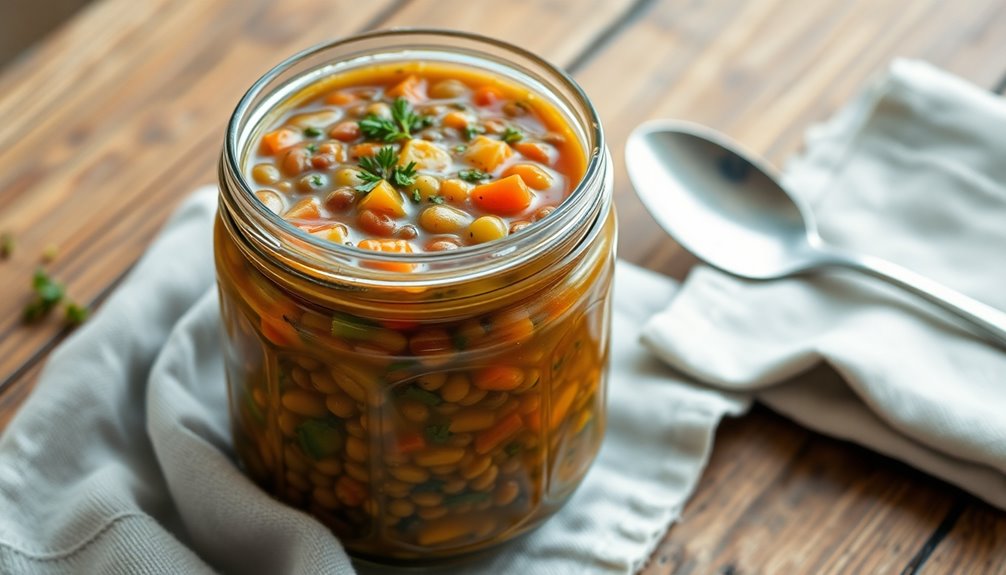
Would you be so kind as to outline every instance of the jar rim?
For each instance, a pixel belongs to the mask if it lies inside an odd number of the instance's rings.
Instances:
[[[477,279],[490,274],[476,270],[491,261],[489,273],[496,274],[506,259],[516,266],[526,263],[530,246],[562,238],[577,226],[578,216],[601,217],[604,193],[591,194],[592,190],[604,190],[607,178],[605,143],[603,131],[597,112],[578,83],[564,71],[528,50],[498,39],[463,31],[428,28],[392,28],[364,33],[317,44],[288,57],[262,75],[243,95],[229,120],[220,164],[221,202],[231,215],[250,216],[255,227],[251,230],[258,248],[298,260],[299,267],[319,271],[323,267],[347,260],[394,263],[427,264],[410,273],[388,272],[358,265],[338,266],[337,272],[319,274],[346,284],[399,288],[429,287],[458,281],[458,272],[469,272],[464,279]],[[241,143],[247,132],[258,127],[257,121],[248,127],[243,123],[249,116],[269,106],[257,101],[277,79],[300,63],[339,48],[381,39],[404,39],[410,37],[448,38],[499,49],[526,59],[550,77],[543,80],[555,82],[571,94],[575,101],[566,103],[576,106],[586,117],[580,120],[574,110],[560,110],[567,119],[577,123],[587,161],[583,174],[575,186],[549,217],[512,235],[483,244],[446,251],[405,254],[377,252],[333,242],[314,236],[291,224],[256,200],[240,165],[246,152]],[[371,50],[368,54],[391,54],[402,51],[403,47],[394,45],[386,49]],[[463,53],[488,62],[490,54],[474,52],[470,48]],[[434,50],[449,53],[463,51],[451,46],[428,46]],[[558,96],[553,88],[542,94],[554,103]],[[279,242],[281,234],[297,241],[293,244]],[[308,279],[318,281],[317,274],[300,274]],[[288,82],[308,75],[310,71],[295,75]],[[340,62],[339,57],[327,61],[329,66]],[[445,265],[455,267],[445,273]],[[235,201],[240,208],[235,215]],[[500,59],[497,64],[510,64]]]

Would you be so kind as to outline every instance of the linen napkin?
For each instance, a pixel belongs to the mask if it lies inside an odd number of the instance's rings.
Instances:
[[[938,310],[877,281],[840,273],[765,283],[745,282],[704,267],[694,270],[668,308],[645,326],[644,341],[663,360],[700,380],[730,391],[751,392],[761,401],[809,428],[866,446],[947,480],[1004,509],[1006,502],[1006,352],[968,333]],[[929,276],[997,308],[1006,307],[1006,101],[919,61],[896,61],[885,76],[829,122],[809,133],[806,153],[789,164],[785,184],[790,191],[803,196],[818,219],[821,236],[835,245],[880,256]],[[829,364],[840,377],[820,379],[797,376],[819,364]]]
[[[342,547],[327,529],[307,515],[271,499],[237,470],[231,450],[211,241],[217,190],[203,187],[184,204],[102,309],[53,353],[34,392],[0,438],[0,574],[126,573],[343,574],[354,570]],[[666,305],[675,287],[669,279],[620,263],[616,278],[607,435],[600,456],[572,500],[543,527],[488,556],[442,571],[456,573],[513,573],[532,574],[629,573],[640,567],[682,507],[707,460],[716,425],[724,414],[740,414],[747,406],[747,399],[689,385],[642,348],[637,334],[644,321]],[[398,572],[364,567],[363,571]]]

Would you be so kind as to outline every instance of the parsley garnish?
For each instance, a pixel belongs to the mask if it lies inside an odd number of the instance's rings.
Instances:
[[[479,169],[467,169],[458,171],[458,176],[462,179],[469,182],[476,183],[483,180],[490,179],[491,175]]]
[[[479,125],[475,124],[470,124],[465,127],[463,131],[463,135],[465,140],[470,140],[476,135],[485,133],[485,128]]]
[[[457,145],[453,147],[453,151],[456,153],[460,154],[464,153],[467,149],[466,145],[460,144],[462,145]]]
[[[421,201],[421,195],[418,189],[417,190],[413,190],[411,197],[412,201],[416,203],[422,202]]]
[[[23,318],[26,323],[34,322],[46,315],[61,302],[65,294],[64,286],[50,278],[46,272],[41,268],[35,271],[32,282],[32,288],[34,292],[34,297],[24,309]]]
[[[310,185],[315,188],[321,187],[324,183],[322,176],[317,174],[315,174],[310,177]]]
[[[321,136],[324,132],[322,130],[316,127],[308,127],[303,130],[304,135],[307,137],[313,138]]]
[[[428,198],[428,201],[434,204],[435,204],[439,205],[444,204],[445,200],[442,196],[436,195],[437,196],[432,196]]]
[[[359,174],[364,183],[354,187],[357,191],[368,193],[382,180],[386,180],[394,185],[401,186],[408,186],[414,184],[416,163],[411,161],[405,166],[398,166],[398,156],[391,146],[385,146],[380,149],[374,157],[366,156],[360,158],[359,165],[363,171]]]
[[[521,141],[524,137],[523,133],[520,130],[507,126],[501,136],[501,140],[507,143],[515,143]]]
[[[75,326],[84,322],[89,317],[89,310],[85,307],[73,302],[71,302],[66,305],[65,312],[65,321],[68,325]]]
[[[307,151],[308,151],[313,154],[313,153],[317,152],[318,148],[317,144],[311,143],[306,146]]]
[[[437,444],[442,444],[446,442],[452,434],[449,430],[451,424],[433,424],[425,427],[425,433],[431,442]]]
[[[391,118],[384,118],[374,114],[370,114],[358,122],[361,132],[369,138],[392,142],[403,139],[411,138],[413,132],[430,125],[433,119],[415,113],[408,101],[404,98],[397,98],[391,106]]]

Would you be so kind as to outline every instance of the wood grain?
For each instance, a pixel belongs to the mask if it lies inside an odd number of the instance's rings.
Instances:
[[[442,26],[483,32],[529,48],[573,71],[600,111],[616,163],[622,257],[681,278],[694,261],[655,227],[629,189],[622,164],[622,144],[634,124],[651,117],[685,117],[723,130],[777,163],[797,149],[805,127],[828,116],[898,55],[926,58],[983,86],[1000,85],[1006,74],[1006,6],[996,0],[868,0],[811,3],[794,0],[660,0],[514,0],[502,11],[495,3],[433,0],[367,2],[300,0],[284,2],[220,0],[184,3],[167,0],[104,0],[93,4],[0,78],[0,231],[13,230],[20,244],[14,258],[0,267],[0,383],[11,387],[0,399],[0,429],[31,388],[45,355],[63,333],[56,320],[27,330],[16,321],[37,256],[47,244],[59,244],[61,257],[50,267],[79,300],[96,303],[133,263],[183,194],[198,184],[212,182],[223,125],[244,87],[284,55],[327,38],[377,26]],[[680,524],[670,529],[644,573],[1006,573],[1006,516],[951,487],[863,449],[813,434],[761,408],[749,416],[723,424],[710,465]]]

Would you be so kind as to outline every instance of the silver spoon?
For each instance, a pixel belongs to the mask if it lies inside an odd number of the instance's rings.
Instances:
[[[983,334],[1006,347],[1006,314],[905,268],[873,256],[847,252],[827,244],[818,235],[812,213],[777,182],[771,169],[724,136],[704,127],[681,121],[659,120],[645,123],[633,131],[626,144],[626,165],[637,194],[657,222],[683,247],[712,267],[739,277],[756,280],[769,280],[837,268],[856,270],[886,281],[937,305],[970,323]]]

